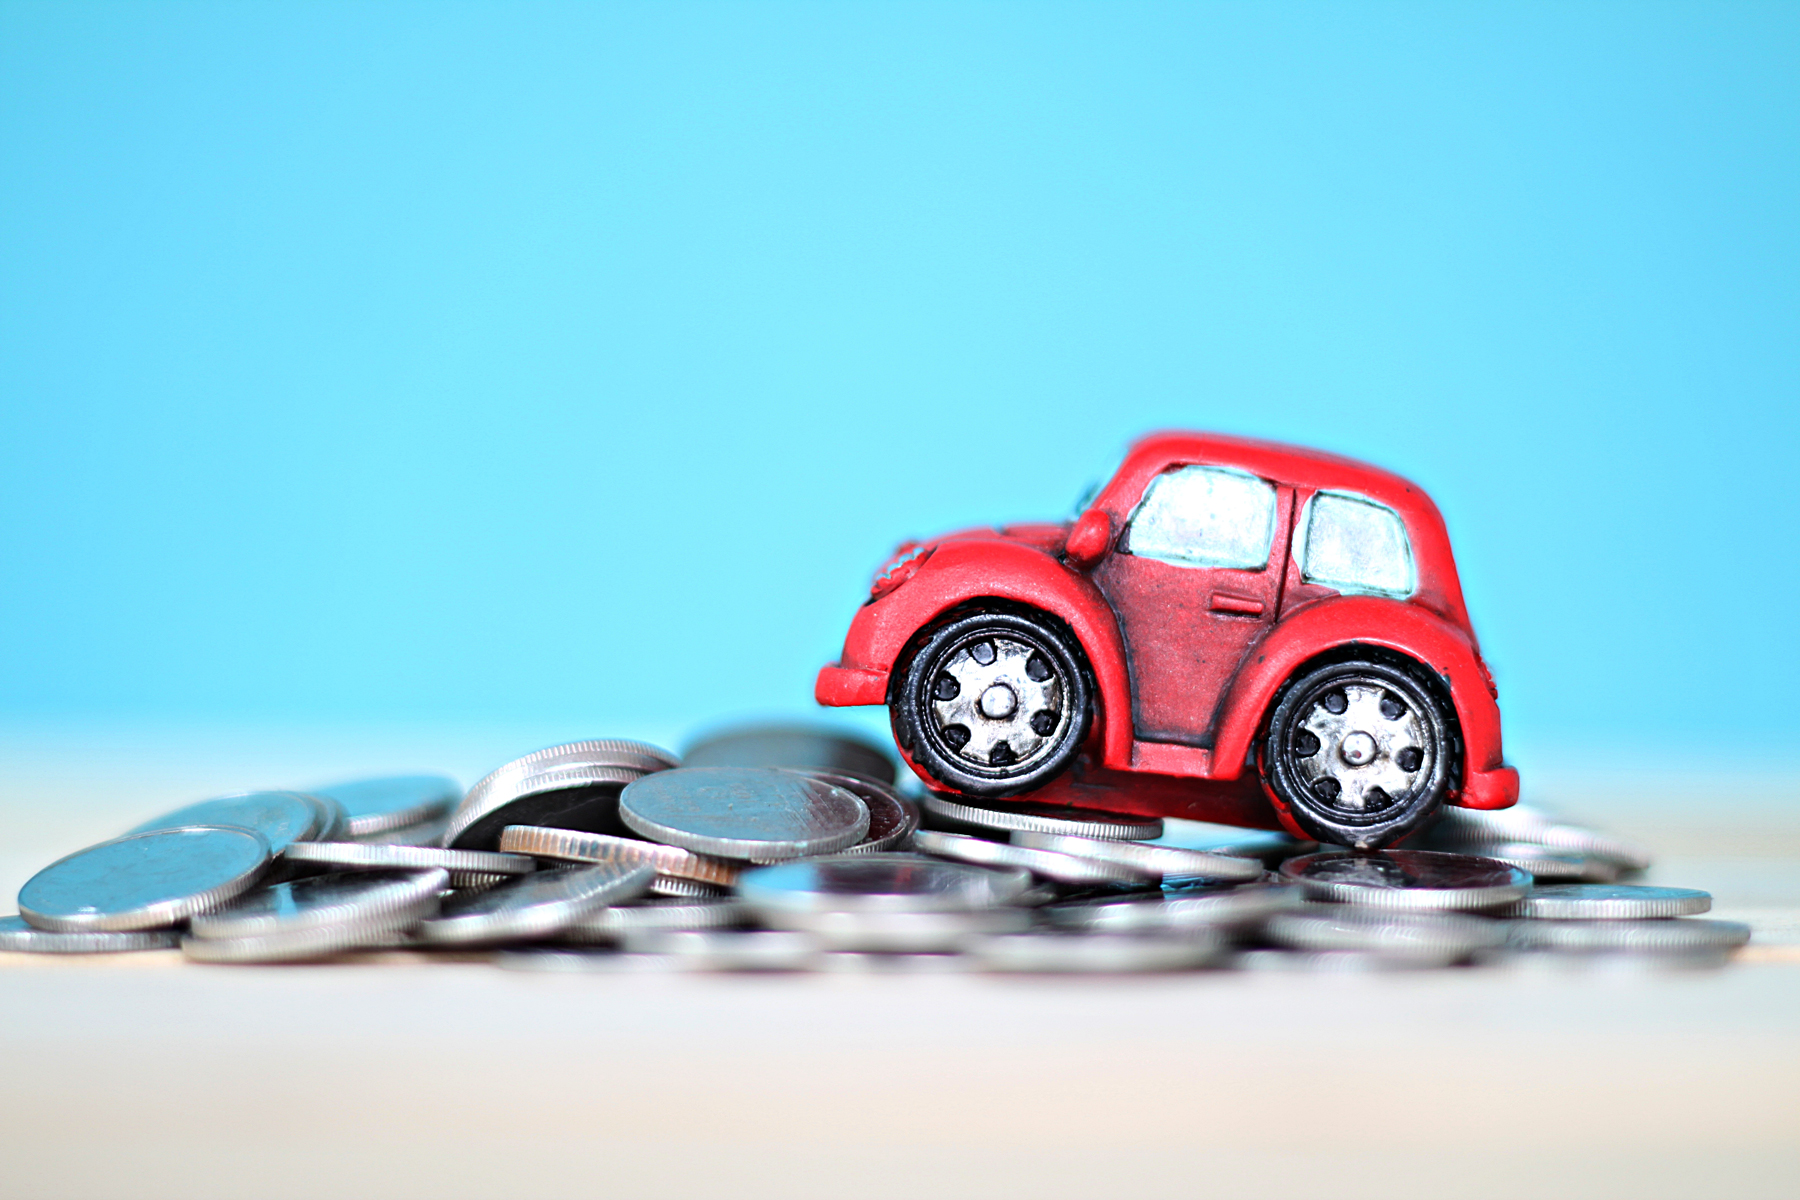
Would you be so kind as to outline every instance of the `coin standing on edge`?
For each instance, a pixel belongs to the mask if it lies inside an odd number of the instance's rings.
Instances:
[[[1386,850],[1370,853],[1332,851],[1297,857],[1281,864],[1280,875],[1300,885],[1313,898],[1390,909],[1433,910],[1473,910],[1496,907],[1523,898],[1532,881],[1527,873],[1493,860],[1467,855],[1430,851]]]
[[[995,831],[1027,831],[1116,840],[1145,840],[1160,837],[1164,831],[1162,819],[1024,803],[1003,808],[988,808],[928,791],[920,798],[923,809],[936,818],[957,825]]]
[[[778,768],[680,768],[644,777],[627,786],[620,797],[619,815],[629,828],[648,839],[723,858],[774,860],[832,853],[857,843],[867,832],[871,818],[867,806],[854,794],[816,779]]]
[[[598,739],[554,745],[503,765],[476,783],[456,809],[442,838],[445,846],[462,849],[494,850],[502,830],[509,825],[543,825],[606,833],[625,833],[618,819],[618,796],[625,785],[652,772],[669,769],[677,761],[667,752],[646,743],[616,739]]]
[[[133,931],[100,931],[60,932],[35,928],[16,915],[0,917],[0,951],[34,953],[71,954],[112,953],[172,949],[179,945],[180,933],[172,929]]]
[[[440,775],[406,775],[347,781],[312,790],[309,794],[337,801],[345,810],[347,823],[342,836],[352,839],[368,838],[447,817],[463,797],[463,791],[455,780]]]
[[[504,851],[567,862],[639,864],[650,863],[660,876],[673,876],[724,887],[736,884],[741,868],[738,864],[704,856],[673,846],[638,839],[537,826],[508,826],[501,835],[499,844]]]
[[[239,827],[201,826],[169,828],[133,834],[88,848],[54,862],[29,879],[18,896],[20,916],[34,927],[55,931],[130,931],[165,927],[222,906],[252,886],[272,860],[269,844],[259,832]]]

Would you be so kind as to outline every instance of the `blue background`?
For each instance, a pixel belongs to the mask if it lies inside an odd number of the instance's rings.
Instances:
[[[0,3],[0,711],[12,720],[512,721],[609,733],[809,706],[813,671],[835,651],[872,572],[899,538],[988,521],[1059,516],[1134,434],[1162,426],[1221,428],[1361,455],[1417,479],[1444,508],[1519,761],[1566,746],[1759,756],[1795,748],[1796,403],[1800,372],[1800,8],[1787,5],[117,5]]]

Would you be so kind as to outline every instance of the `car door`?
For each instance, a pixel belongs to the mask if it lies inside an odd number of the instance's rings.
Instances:
[[[1098,566],[1094,577],[1118,616],[1127,649],[1135,738],[1209,748],[1217,702],[1249,648],[1268,630],[1277,613],[1293,499],[1291,490],[1234,467],[1178,463],[1152,478],[1128,517],[1116,550]]]

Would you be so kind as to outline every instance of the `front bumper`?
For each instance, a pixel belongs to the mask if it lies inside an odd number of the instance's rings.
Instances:
[[[885,704],[889,673],[883,670],[847,667],[831,664],[820,669],[815,685],[815,700],[823,706],[856,706]]]

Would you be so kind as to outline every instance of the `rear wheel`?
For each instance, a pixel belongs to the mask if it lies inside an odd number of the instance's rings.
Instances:
[[[967,614],[930,631],[911,658],[891,699],[890,712],[896,738],[916,765],[944,786],[969,795],[997,797],[1018,794],[1047,782],[1070,766],[1086,734],[1091,692],[1080,651],[1066,634],[1046,619],[1024,613]]]
[[[1458,752],[1457,730],[1446,702],[1412,670],[1382,661],[1353,660],[1317,667],[1295,678],[1286,688],[1271,713],[1258,758],[1265,782],[1284,811],[1309,835],[1319,840],[1372,850],[1393,843],[1416,828],[1438,808],[1449,789]]]

